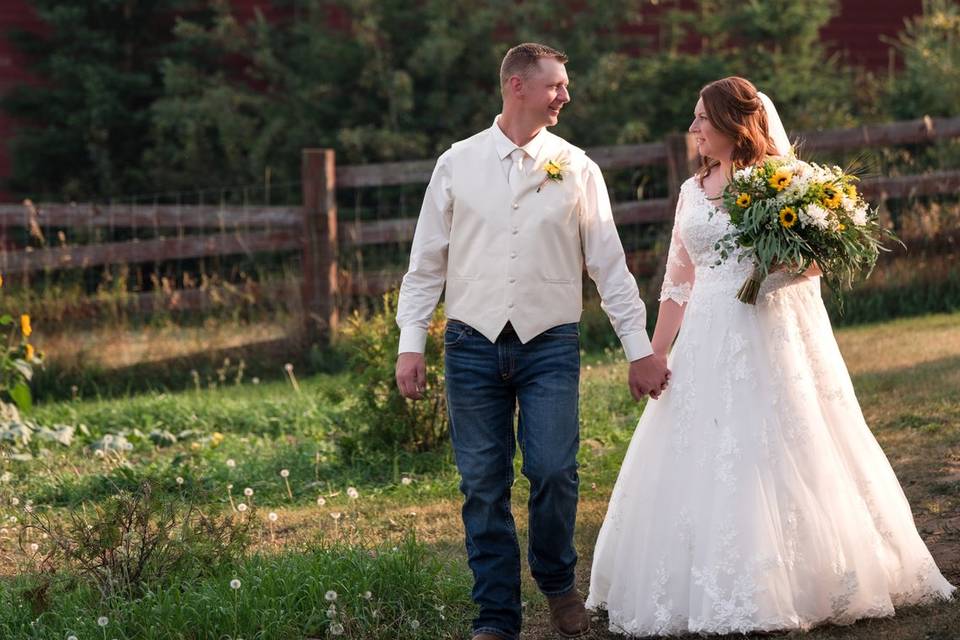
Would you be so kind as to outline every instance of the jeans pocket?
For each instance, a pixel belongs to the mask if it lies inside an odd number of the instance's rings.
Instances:
[[[453,347],[461,343],[471,330],[470,327],[462,323],[458,323],[448,322],[444,335],[444,347]]]
[[[577,323],[569,323],[556,326],[546,330],[540,336],[547,338],[554,339],[579,340],[579,327]]]

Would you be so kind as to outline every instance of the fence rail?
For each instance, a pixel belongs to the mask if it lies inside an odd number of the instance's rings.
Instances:
[[[415,217],[356,222],[337,222],[336,189],[379,187],[427,183],[436,162],[429,160],[337,167],[333,150],[308,149],[303,151],[302,172],[303,206],[284,206],[64,204],[46,203],[0,204],[0,228],[123,228],[155,230],[157,237],[143,240],[0,251],[0,272],[4,275],[122,263],[136,263],[264,252],[300,251],[302,278],[298,287],[284,286],[283,295],[301,295],[304,318],[304,335],[312,340],[330,334],[336,327],[340,302],[346,297],[378,295],[398,282],[402,272],[388,269],[352,275],[339,269],[338,252],[375,245],[400,244],[411,241],[416,225]],[[698,160],[691,136],[677,133],[655,143],[594,147],[586,152],[604,170],[667,164],[670,197],[616,203],[612,211],[619,227],[660,223],[671,220],[680,183],[695,169]],[[794,133],[791,138],[800,141],[802,152],[842,150],[891,145],[927,143],[936,140],[960,137],[960,117],[923,119],[827,131]],[[919,175],[874,177],[863,180],[861,190],[874,203],[888,199],[960,193],[960,170],[948,170]],[[131,296],[137,308],[150,310],[160,304],[179,309],[202,308],[210,304],[209,294],[185,289],[158,296],[150,292]],[[627,257],[639,276],[653,273],[658,257],[649,252],[636,252]]]

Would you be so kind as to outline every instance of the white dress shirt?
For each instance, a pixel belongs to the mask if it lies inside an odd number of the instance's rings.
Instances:
[[[627,359],[633,361],[653,353],[645,328],[646,314],[635,280],[628,270],[601,170],[583,151],[543,129],[525,146],[524,170],[515,183],[511,177],[511,153],[518,147],[503,134],[496,119],[490,128],[455,144],[440,156],[428,186],[414,236],[409,268],[401,286],[396,319],[401,330],[399,352],[424,352],[428,323],[446,283],[445,306],[447,317],[471,325],[493,343],[508,320],[524,344],[552,326],[579,321],[582,311],[582,271],[584,266],[600,292],[602,306],[621,341]],[[566,160],[562,181],[548,180],[542,166],[549,160]]]

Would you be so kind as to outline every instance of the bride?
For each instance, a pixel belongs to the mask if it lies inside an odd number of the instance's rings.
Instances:
[[[636,636],[806,629],[824,622],[843,624],[865,617],[890,616],[898,606],[949,598],[954,588],[944,579],[917,532],[908,503],[886,457],[866,425],[822,302],[817,267],[799,277],[779,271],[766,278],[755,307],[736,300],[737,290],[751,271],[751,261],[728,260],[718,266],[714,243],[731,228],[718,196],[734,170],[789,151],[788,140],[772,103],[747,80],[731,76],[703,87],[690,130],[696,137],[704,167],[681,188],[653,343],[654,352],[664,356],[676,337],[670,358],[671,385],[658,401],[648,404],[627,451],[595,549],[587,607],[607,609],[611,630]]]

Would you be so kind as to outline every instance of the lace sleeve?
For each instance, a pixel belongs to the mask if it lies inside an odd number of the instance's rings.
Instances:
[[[683,209],[683,192],[678,200],[665,274],[659,297],[660,302],[669,299],[682,306],[687,303],[692,292],[694,281],[694,265],[684,245],[679,232],[681,213]]]

